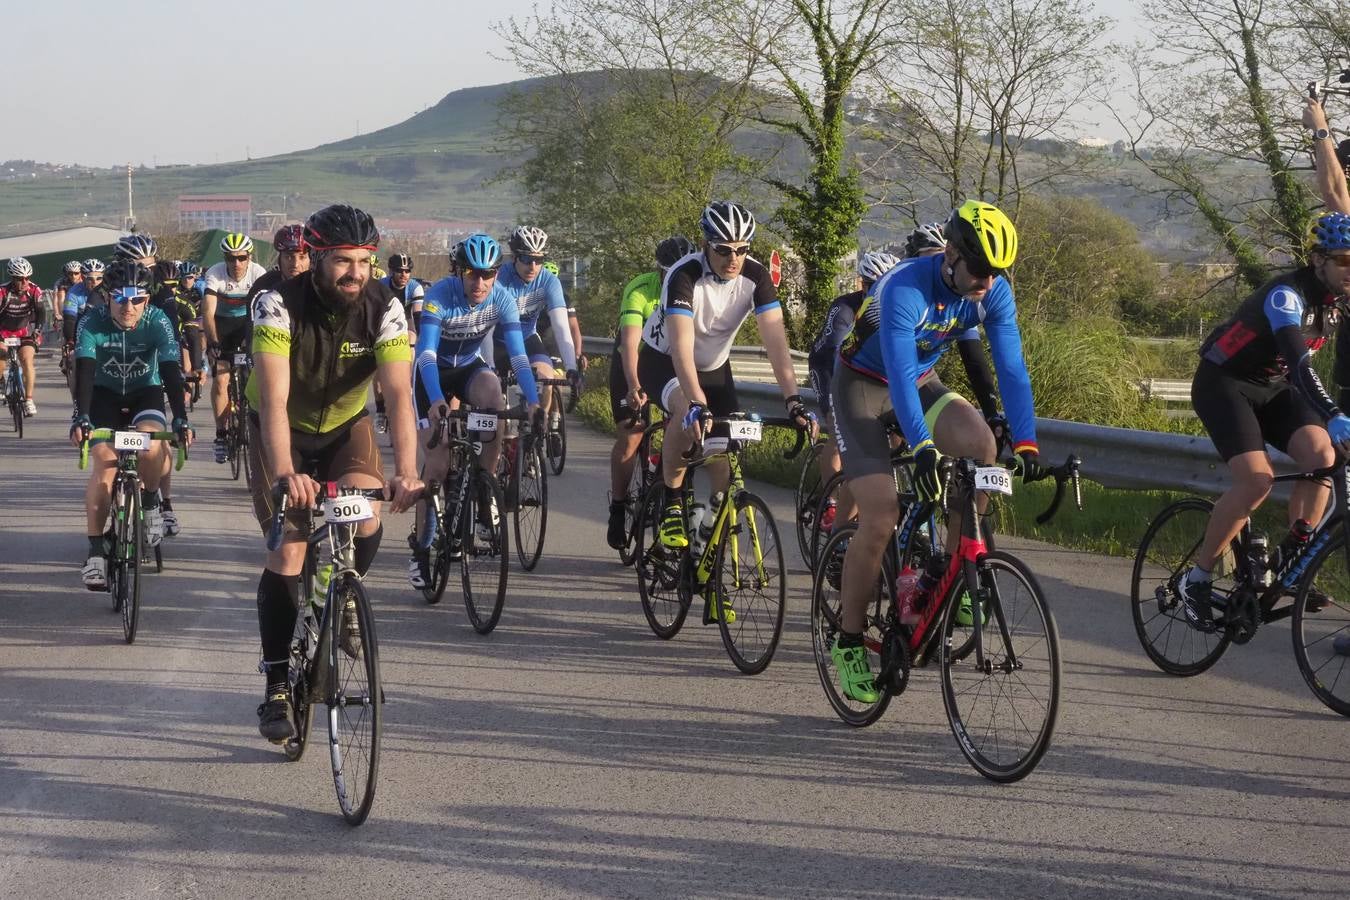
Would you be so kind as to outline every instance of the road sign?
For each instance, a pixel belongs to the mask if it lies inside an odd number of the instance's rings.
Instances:
[[[776,288],[781,283],[782,272],[781,259],[777,250],[772,250],[769,262],[769,270],[771,281]]]

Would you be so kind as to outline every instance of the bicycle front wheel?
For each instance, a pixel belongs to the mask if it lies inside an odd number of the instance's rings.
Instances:
[[[512,513],[516,552],[523,569],[529,572],[535,568],[542,554],[548,514],[547,473],[539,439],[528,435],[520,438],[516,445],[517,458],[512,471],[514,502]]]
[[[803,560],[811,571],[815,570],[824,544],[831,535],[832,531],[844,523],[836,523],[834,518],[838,513],[838,499],[845,480],[844,474],[840,472],[834,475],[818,489],[815,508],[811,515],[811,525]]]
[[[565,467],[567,451],[566,428],[566,414],[560,389],[555,385],[552,389],[552,404],[551,415],[556,415],[558,423],[556,428],[549,428],[547,435],[547,455],[550,468],[554,475],[561,475]]]
[[[352,825],[359,825],[367,818],[374,800],[379,764],[383,698],[381,688],[375,627],[369,599],[359,578],[347,571],[331,589],[330,622],[332,628],[329,652],[332,679],[328,699],[328,716],[330,759],[336,795],[344,818]]]
[[[1057,718],[1061,671],[1057,628],[1036,578],[1020,560],[1004,552],[992,551],[975,564],[979,584],[972,590],[966,575],[970,565],[963,566],[952,587],[943,613],[940,664],[944,706],[959,748],[974,768],[987,778],[1001,783],[1021,780],[1034,769],[1048,748]],[[988,609],[988,615],[970,616],[966,625],[959,624],[960,597],[968,590],[976,601],[975,609]],[[980,629],[975,650],[958,658],[952,651],[968,639],[957,630]]]
[[[1295,658],[1302,676],[1318,700],[1341,715],[1350,717],[1350,574],[1347,570],[1345,556],[1345,535],[1342,531],[1320,551],[1310,564],[1295,597],[1291,627]]]
[[[714,571],[715,590],[719,607],[717,619],[725,648],[731,660],[743,674],[759,674],[770,664],[781,636],[786,600],[786,567],[776,524],[766,502],[752,493],[742,490],[737,496],[719,545]]]
[[[120,606],[125,641],[129,644],[134,642],[138,628],[141,566],[141,560],[144,537],[144,528],[138,488],[133,484],[127,487],[124,502],[125,515],[122,524],[122,533],[117,548],[123,569],[119,587],[121,591]]]
[[[480,634],[487,634],[495,628],[502,613],[507,585],[509,546],[505,519],[501,514],[504,502],[497,479],[485,471],[475,470],[461,514],[460,530],[462,588],[467,614],[473,628]]]
[[[240,477],[243,465],[243,459],[242,420],[237,402],[232,399],[228,416],[228,423],[227,452],[232,479],[237,481]]]
[[[1210,501],[1198,498],[1186,498],[1167,507],[1155,517],[1146,531],[1137,551],[1131,579],[1131,611],[1138,639],[1149,658],[1161,671],[1178,676],[1194,676],[1210,668],[1223,654],[1231,641],[1225,628],[1211,634],[1197,629],[1186,619],[1178,591],[1179,581],[1195,562],[1213,506]],[[1226,596],[1234,590],[1232,554],[1225,554],[1213,571],[1215,596]]]

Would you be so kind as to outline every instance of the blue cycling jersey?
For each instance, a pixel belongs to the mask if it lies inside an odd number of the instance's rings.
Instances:
[[[933,442],[925,421],[916,381],[935,365],[946,350],[980,324],[986,331],[1014,441],[1014,450],[1036,449],[1035,419],[1030,380],[1022,354],[1013,293],[1006,279],[998,277],[982,301],[971,301],[951,291],[941,279],[943,256],[939,254],[906,261],[892,270],[874,285],[870,304],[865,302],[853,334],[858,340],[840,352],[840,362],[865,375],[887,381],[897,420],[910,447],[917,450]],[[870,306],[877,306],[878,327],[870,333],[863,326]]]
[[[538,320],[546,310],[560,309],[565,311],[567,307],[561,282],[553,273],[541,269],[536,277],[530,282],[523,281],[513,263],[501,266],[496,281],[496,286],[504,290],[517,302],[522,332],[526,337],[537,333]]]
[[[442,279],[427,289],[424,296],[415,355],[419,377],[429,398],[434,401],[444,400],[437,368],[456,368],[477,359],[485,361],[482,351],[483,340],[493,332],[504,342],[523,395],[529,403],[538,403],[538,393],[526,351],[516,301],[496,283],[487,298],[475,305],[468,302],[460,277],[451,276]]]
[[[62,316],[78,318],[84,311],[88,305],[90,296],[89,286],[84,282],[72,286],[67,290],[62,305]]]

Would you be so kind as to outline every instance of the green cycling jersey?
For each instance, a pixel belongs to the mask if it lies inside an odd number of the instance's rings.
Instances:
[[[662,276],[660,272],[653,271],[640,274],[632,279],[624,288],[616,336],[616,348],[618,344],[618,336],[624,327],[642,327],[647,319],[660,303],[661,298]]]

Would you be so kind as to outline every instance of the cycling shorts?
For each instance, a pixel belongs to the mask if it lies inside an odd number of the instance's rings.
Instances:
[[[639,382],[651,401],[657,403],[662,410],[669,414],[670,395],[680,387],[671,357],[643,342],[641,348],[638,363]],[[697,372],[698,382],[706,397],[708,410],[715,416],[722,417],[741,411],[729,359],[719,367],[713,370]]]
[[[447,402],[452,398],[457,398],[467,405],[469,385],[478,372],[490,370],[485,361],[479,358],[475,358],[468,363],[454,368],[438,367],[438,371],[442,393]],[[419,377],[414,389],[415,401],[418,419],[417,426],[419,430],[429,427],[429,414],[431,402]]]
[[[543,340],[537,333],[524,336],[523,340],[527,356],[532,366],[541,363],[553,368],[552,357],[546,352]],[[499,376],[504,381],[511,369],[510,361],[503,343],[494,343],[494,366]]]
[[[251,333],[251,321],[246,317],[232,317],[228,318],[216,317],[214,321],[220,349],[218,361],[228,368],[233,363],[233,356],[237,353],[246,353],[250,351],[249,340]]]
[[[337,481],[348,475],[360,474],[369,476],[383,485],[384,479],[380,452],[369,416],[363,410],[355,418],[333,431],[320,434],[291,430],[291,460],[294,472],[311,474],[318,482]],[[266,461],[259,417],[251,410],[247,418],[250,473],[249,485],[255,516],[264,535],[270,530],[274,513],[272,493],[277,477]],[[289,508],[283,530],[288,534],[304,530],[309,514],[308,509]]]
[[[99,386],[94,387],[89,416],[94,427],[121,430],[137,429],[146,424],[153,424],[156,430],[167,430],[164,393],[162,385],[152,385],[125,395]]]
[[[1193,407],[1224,462],[1244,452],[1264,451],[1267,443],[1285,452],[1294,432],[1305,426],[1325,426],[1322,418],[1294,387],[1285,381],[1255,382],[1236,377],[1214,364],[1202,360],[1193,379],[1191,394]]]
[[[37,348],[39,341],[39,333],[35,326],[22,330],[6,331],[0,330],[0,337],[19,337],[21,341],[20,346],[25,347]],[[0,361],[4,358],[4,347],[0,347]]]
[[[627,424],[633,419],[633,415],[628,406],[626,398],[628,393],[628,387],[626,378],[623,372],[623,365],[620,352],[616,349],[611,353],[608,383],[610,394],[612,418],[616,425]]]
[[[835,436],[841,456],[845,474],[850,478],[891,473],[891,447],[886,428],[897,424],[887,385],[857,373],[847,366],[841,365],[836,368],[831,386]],[[943,408],[961,396],[941,382],[935,370],[931,370],[918,381],[919,396],[930,434]]]

